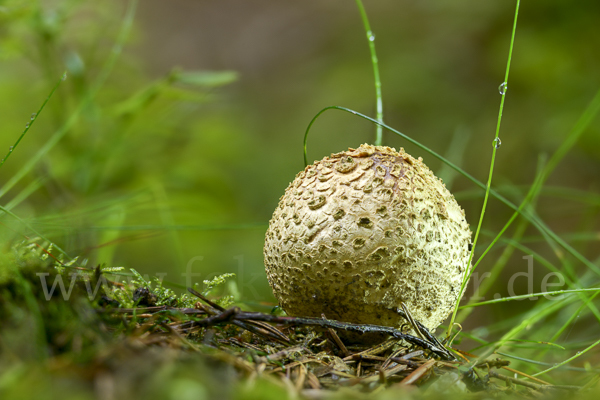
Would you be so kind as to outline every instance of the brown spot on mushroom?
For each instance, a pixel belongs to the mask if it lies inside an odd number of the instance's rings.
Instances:
[[[362,217],[357,221],[358,226],[366,228],[371,228],[373,227],[373,223],[370,218],[366,217]]]
[[[343,209],[339,209],[333,214],[333,218],[336,220],[339,220],[341,218],[346,214],[344,210]]]
[[[309,209],[314,210],[321,208],[326,203],[326,199],[324,195],[320,195],[315,198],[311,200],[307,203]]]
[[[366,241],[364,238],[356,238],[353,243],[353,245],[354,249],[358,249],[364,246],[364,245]]]
[[[428,231],[426,234],[426,241],[429,242],[433,241],[434,235],[433,231]]]

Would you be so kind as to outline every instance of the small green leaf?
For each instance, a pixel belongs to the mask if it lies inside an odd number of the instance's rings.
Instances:
[[[177,72],[174,76],[174,81],[178,83],[204,87],[217,87],[232,83],[238,79],[238,73],[234,71],[187,71],[185,72]]]

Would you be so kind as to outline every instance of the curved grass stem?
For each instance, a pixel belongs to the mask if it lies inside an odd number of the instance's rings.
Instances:
[[[330,106],[323,109],[316,114],[310,122],[305,132],[304,139],[304,153],[305,165],[307,165],[307,160],[306,151],[308,135],[312,126],[319,116],[325,112],[332,109],[344,111],[380,125],[384,128],[400,136],[408,142],[420,148],[450,167],[472,182],[481,189],[486,190],[487,186],[483,183],[467,172],[436,152],[419,142],[391,127],[372,118],[347,108],[339,106]],[[571,255],[591,270],[597,271],[598,267],[591,262],[564,240],[555,233],[536,215],[516,205],[509,200],[494,189],[490,189],[489,194],[513,210],[518,212],[521,216],[531,223],[535,228],[543,234],[546,240],[553,241],[563,248]]]

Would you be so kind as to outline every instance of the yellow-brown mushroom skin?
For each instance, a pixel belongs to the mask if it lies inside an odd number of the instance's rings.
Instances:
[[[374,324],[398,327],[406,322],[396,311],[404,301],[414,317],[432,331],[449,315],[458,300],[462,280],[468,263],[471,234],[463,211],[447,188],[420,159],[415,159],[404,151],[380,146],[362,145],[358,148],[331,155],[305,168],[288,187],[272,217],[266,235],[264,254],[267,277],[276,297],[285,311],[290,315],[320,317],[323,313],[329,318],[353,323]]]

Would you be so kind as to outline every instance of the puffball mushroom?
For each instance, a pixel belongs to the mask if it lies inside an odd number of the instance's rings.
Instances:
[[[459,299],[461,282],[467,269],[471,234],[463,211],[447,188],[420,159],[415,159],[401,149],[366,145],[326,157],[305,168],[286,189],[270,221],[264,248],[264,257],[268,280],[282,308],[290,315],[320,317],[323,313],[328,318],[347,322],[398,327],[407,322],[397,312],[403,301],[414,318],[433,331],[449,314]]]

